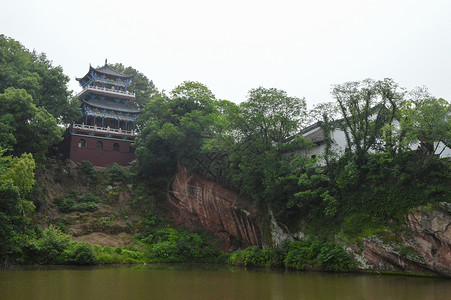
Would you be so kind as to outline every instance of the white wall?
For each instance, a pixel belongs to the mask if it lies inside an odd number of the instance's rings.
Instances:
[[[340,156],[343,155],[347,144],[345,134],[343,130],[337,128],[331,133],[332,143],[332,150]],[[323,165],[326,163],[320,158],[323,156],[325,148],[325,142],[321,142],[320,144],[316,144],[310,149],[302,151],[302,155],[307,157],[311,157],[314,155],[319,159],[318,164]],[[440,158],[451,158],[451,149],[441,142],[440,142],[435,153],[436,155],[440,154]],[[410,146],[411,150],[416,150],[420,144],[416,143]],[[314,130],[308,133],[309,134],[322,129],[319,127]],[[374,150],[369,150],[374,153]]]

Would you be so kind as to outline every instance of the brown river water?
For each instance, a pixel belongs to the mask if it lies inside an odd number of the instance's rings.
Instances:
[[[275,299],[394,299],[451,299],[451,279],[361,274],[349,273],[289,272],[281,270],[251,269],[217,266],[187,265],[150,265],[146,266],[116,267],[59,267],[19,268],[7,270],[0,270],[0,300],[13,299],[78,299],[82,300],[97,299]]]

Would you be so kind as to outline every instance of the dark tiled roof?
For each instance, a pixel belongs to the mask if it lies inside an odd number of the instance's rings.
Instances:
[[[313,142],[315,143],[319,143],[325,140],[323,131],[321,128],[317,129],[319,127],[321,127],[322,121],[319,121],[303,129],[300,133],[304,138],[309,139]],[[334,126],[334,128],[339,128],[343,129],[346,126],[344,117],[342,118],[331,122]],[[381,108],[380,104],[374,105],[376,106],[371,107],[371,113],[375,113],[378,109],[382,109]]]
[[[126,78],[132,78],[135,76],[133,75],[128,75],[120,73],[111,68],[107,65],[104,66],[99,68],[93,68],[96,72],[117,77]]]
[[[302,136],[306,139],[307,139],[311,140],[314,143],[319,143],[325,140],[324,135],[322,128],[318,128],[317,130],[311,133],[307,133],[304,135]]]
[[[92,71],[103,74],[115,77],[119,77],[125,79],[133,78],[136,75],[128,75],[120,73],[111,68],[107,65],[104,66],[96,69],[91,66],[88,72],[85,76],[78,78],[77,76],[75,80],[80,81],[86,78],[91,72]]]
[[[300,132],[302,135],[307,133],[317,128],[318,127],[320,127],[322,123],[322,121],[319,121],[301,130]]]
[[[325,140],[323,131],[321,127],[322,121],[319,121],[315,123],[302,130],[300,133],[303,137],[310,140],[314,143],[319,143]]]
[[[127,105],[122,103],[118,103],[113,101],[103,100],[98,99],[94,99],[90,101],[84,101],[87,105],[98,108],[103,109],[118,111],[129,113],[142,113],[140,112],[142,111],[131,108]]]

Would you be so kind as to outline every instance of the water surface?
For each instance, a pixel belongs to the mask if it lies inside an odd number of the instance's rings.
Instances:
[[[151,266],[121,267],[60,267],[26,268],[0,271],[0,299],[69,299],[109,299],[113,300],[118,299],[378,299],[451,299],[451,279],[392,276],[383,276],[360,274],[312,273],[308,272],[286,272],[281,270],[247,269],[217,266],[167,265],[153,265]]]

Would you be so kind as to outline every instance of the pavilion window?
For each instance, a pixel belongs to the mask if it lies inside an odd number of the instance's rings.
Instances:
[[[80,139],[78,143],[78,148],[86,148],[86,141],[84,139]]]
[[[118,143],[114,143],[113,146],[113,151],[114,151],[118,152],[119,150],[119,144]]]
[[[96,149],[99,150],[103,150],[103,143],[101,141],[97,141],[96,145]]]

